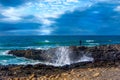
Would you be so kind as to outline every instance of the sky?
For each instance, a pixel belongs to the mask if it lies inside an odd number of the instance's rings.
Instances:
[[[0,36],[13,35],[120,35],[120,0],[0,0]]]

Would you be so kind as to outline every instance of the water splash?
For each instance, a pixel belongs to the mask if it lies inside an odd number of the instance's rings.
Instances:
[[[71,51],[69,48],[69,47],[59,47],[56,51],[55,53],[57,58],[55,61],[55,65],[57,66],[70,65],[71,61],[70,63],[69,53],[70,55]]]
[[[70,56],[71,55],[75,55],[73,51],[68,47],[60,47],[56,50],[55,54],[57,58],[55,59],[55,63],[52,64],[55,66],[60,66],[69,65],[74,63],[83,62],[89,61],[93,61],[94,59],[88,55],[84,54],[81,56],[79,56],[79,58],[77,60],[73,61]],[[81,54],[80,52],[79,54]]]
[[[86,56],[88,55],[83,55],[80,59],[80,60],[76,62],[83,62],[91,61],[95,60],[91,57]]]

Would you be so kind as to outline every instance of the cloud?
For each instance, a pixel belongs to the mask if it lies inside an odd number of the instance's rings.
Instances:
[[[116,7],[115,6],[114,10],[120,12],[120,5]]]
[[[49,1],[50,0],[40,1],[42,0],[33,2],[29,0],[25,3],[23,3],[25,4],[18,7],[14,7],[12,6],[5,8],[7,7],[2,6],[5,7],[1,10],[1,14],[6,17],[8,18],[6,19],[5,20],[9,19],[7,20],[9,21],[20,20],[22,16],[30,15],[39,16],[39,18],[42,17],[42,19],[45,18],[52,18],[50,17],[54,18],[58,18],[59,16],[60,15],[65,13],[63,12],[70,11],[75,11],[73,10],[79,7],[80,9],[80,7],[82,8],[86,8],[93,4],[94,3],[92,3],[88,1],[84,1],[86,2],[85,5],[83,1],[79,1],[75,0],[76,1],[70,0],[65,0],[67,1],[62,0],[56,1],[57,0]],[[12,0],[11,2],[13,2]],[[17,4],[16,2],[15,4]],[[5,1],[6,3],[6,0]],[[19,0],[18,1],[19,3]]]
[[[0,33],[1,36],[5,36],[16,35],[36,35],[38,30],[34,29],[28,29],[27,31],[25,30],[12,30],[1,32]]]
[[[3,34],[7,35],[7,33],[10,34],[28,35],[32,34],[41,35],[51,35],[55,34],[59,35],[63,34],[72,35],[87,35],[102,34],[103,29],[112,29],[114,24],[117,28],[113,30],[115,30],[115,31],[111,31],[111,33],[115,33],[116,30],[117,33],[118,26],[120,22],[119,21],[119,4],[120,2],[117,0],[73,0],[29,0],[17,0],[19,1],[13,0],[0,0],[0,32],[3,36]],[[105,34],[111,34],[106,32]]]
[[[104,35],[102,34],[106,35],[111,34],[116,35],[114,34],[119,34],[118,32],[120,29],[119,27],[120,23],[120,14],[117,12],[113,10],[117,5],[118,4],[102,3],[97,3],[97,4],[87,9],[82,11],[78,10],[78,9],[73,12],[67,12],[64,14],[60,16],[61,17],[54,20],[56,21],[54,25],[55,26],[57,27],[57,30],[54,31],[54,34],[59,34],[76,35]],[[115,31],[112,31],[113,30]]]
[[[41,26],[40,22],[39,24],[37,23],[27,23],[21,22],[23,23],[0,23],[0,34],[5,35],[6,33],[6,36],[8,32],[8,35],[12,35],[17,34],[19,33],[20,35],[20,30],[22,35],[23,31],[25,33],[26,30],[26,33],[29,33],[27,34],[23,34],[25,35],[32,34],[30,31],[31,29],[31,31],[38,29],[40,25]],[[37,35],[37,31],[35,34],[35,31],[34,32],[35,35],[36,33]]]
[[[10,22],[10,21],[18,21],[21,20],[21,17],[20,17],[21,16],[18,12],[18,11],[11,7],[9,9],[3,10],[1,11],[1,15],[3,15],[5,17],[6,17],[1,19],[1,21],[9,21]],[[18,13],[18,14],[17,13]]]
[[[47,27],[44,27],[40,28],[40,30],[38,32],[39,35],[50,35],[52,32],[53,30],[54,32],[53,28]]]

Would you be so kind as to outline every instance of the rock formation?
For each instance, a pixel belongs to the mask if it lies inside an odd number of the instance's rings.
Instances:
[[[90,57],[94,59],[93,62],[96,61],[111,61],[120,60],[120,45],[101,45],[103,46],[88,47],[80,46],[76,46],[64,47],[60,50],[64,49],[65,50],[61,52],[63,53],[61,56],[67,56],[63,54],[65,53],[64,52],[67,50],[65,49],[69,49],[69,53],[68,50],[66,51],[68,52],[64,54],[69,54],[68,55],[69,60],[70,58],[71,63],[73,63],[79,61],[84,55],[88,57]],[[57,48],[51,48],[47,50],[37,50],[33,49],[21,50],[13,50],[9,51],[8,55],[9,54],[13,54],[15,56],[29,58],[27,59],[39,60],[43,62],[47,62],[54,63],[58,56],[55,54],[60,54],[60,52],[59,47]]]

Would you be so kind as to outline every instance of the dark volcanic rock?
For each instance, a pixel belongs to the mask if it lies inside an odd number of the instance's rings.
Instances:
[[[85,51],[85,49],[88,47],[79,47],[75,46],[71,46],[69,47],[70,53],[69,54],[70,60],[74,62],[80,60],[81,57],[86,54]]]
[[[74,61],[76,61],[84,55],[90,56],[94,58],[94,61],[92,62],[90,61],[74,63],[70,65],[59,66],[57,67],[49,65],[40,64],[32,65],[10,65],[6,66],[0,65],[0,80],[18,80],[18,79],[14,79],[12,79],[18,77],[16,78],[27,77],[23,80],[31,80],[30,77],[37,77],[46,76],[46,77],[50,76],[50,77],[55,74],[56,75],[58,75],[62,73],[69,72],[68,74],[70,77],[70,73],[69,71],[73,69],[78,69],[78,70],[77,73],[74,75],[80,74],[78,71],[81,72],[83,71],[79,71],[79,67],[80,68],[87,68],[87,72],[89,67],[90,68],[92,69],[98,67],[107,67],[105,70],[99,72],[105,72],[109,69],[106,69],[110,67],[116,68],[115,69],[116,72],[120,72],[118,70],[120,67],[120,45],[105,45],[105,46],[87,47],[80,47],[75,46],[67,47],[67,48],[65,47],[58,49],[60,48],[54,48],[46,50],[35,50],[31,49],[27,50],[13,50],[8,53],[16,56],[29,58],[30,59],[38,60],[52,62],[52,60],[56,58],[56,53],[60,53],[59,51],[63,49],[63,53],[65,48],[67,52],[69,54],[69,58]],[[88,72],[88,74],[93,74],[90,72]],[[96,71],[98,72],[98,71],[100,68]],[[11,78],[11,79],[7,79],[7,78]],[[22,80],[24,79],[19,79],[20,80]],[[64,53],[63,56],[65,56]],[[109,71],[112,72],[112,70]],[[119,67],[117,68],[114,67]],[[113,73],[112,75],[114,76]],[[120,78],[116,79],[117,80]],[[79,79],[81,79],[80,77]],[[40,80],[42,80],[41,78]],[[28,77],[29,75],[29,78]]]
[[[64,53],[67,53],[69,58],[70,58],[71,61],[77,61],[78,60],[83,56],[84,52],[82,51],[80,52],[78,47],[74,46],[70,46],[72,47],[65,47],[55,48],[51,48],[47,50],[36,50],[32,49],[24,50],[13,50],[9,51],[8,55],[9,54],[11,54],[15,56],[29,58],[27,59],[39,60],[43,62],[47,62],[54,63],[56,59],[57,61],[58,57],[60,57],[59,53],[60,54],[63,53],[62,57],[63,55],[64,57]]]
[[[92,54],[92,55],[95,60],[104,60],[102,61],[107,60],[120,60],[120,45],[106,45],[108,46],[105,45],[103,46],[94,47],[90,50]]]
[[[19,57],[24,57],[30,59],[44,61],[42,62],[47,61],[51,60],[51,57],[47,55],[48,54],[44,51],[46,50],[37,50],[30,49],[26,50],[12,50],[7,54],[12,54]]]
[[[55,48],[51,48],[47,50],[36,50],[32,49],[24,50],[13,50],[9,51],[8,55],[9,54],[12,54],[19,57],[24,57],[29,59],[38,60],[45,62],[55,63],[53,62],[57,59],[59,59],[57,58],[61,56],[59,56],[57,55],[61,53],[61,52],[63,53],[62,56],[66,56],[67,55],[63,55],[67,53],[69,58],[71,62],[74,62],[80,60],[80,58],[84,56],[85,55],[89,57],[91,57],[95,60],[93,61],[111,61],[120,60],[120,45],[103,45],[103,46],[87,47],[81,46],[77,46],[63,47]]]
[[[5,69],[1,69],[0,72],[0,78],[4,77],[9,78],[9,77],[14,78],[12,77],[16,77],[20,78],[18,77],[24,77],[22,76],[26,77],[30,76],[34,74],[36,76],[40,76],[38,77],[42,76],[46,76],[45,75],[49,76],[54,74],[58,75],[56,74],[60,74],[76,68],[76,69],[79,68],[92,68],[96,67],[94,68],[101,67],[119,67],[120,65],[120,61],[112,62],[114,61],[98,61],[93,63],[91,62],[85,62],[75,63],[70,65],[66,65],[61,67],[57,67],[53,66],[40,64],[32,65],[11,65],[5,66],[1,65],[0,67],[4,68]],[[6,79],[1,79],[4,80],[8,80]]]

